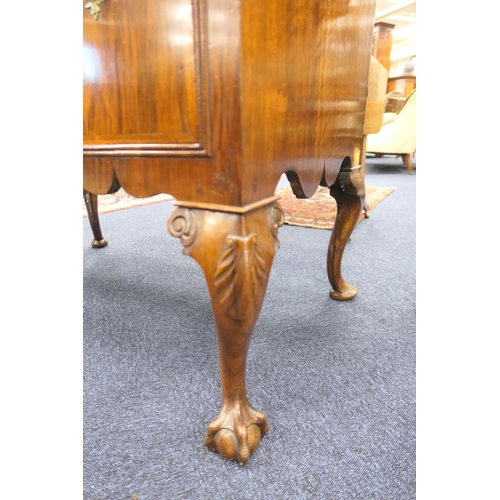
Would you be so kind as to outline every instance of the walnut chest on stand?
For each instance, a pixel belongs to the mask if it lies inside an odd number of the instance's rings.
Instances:
[[[265,415],[250,406],[245,385],[245,362],[252,332],[262,306],[273,258],[279,247],[278,230],[284,218],[274,189],[285,172],[297,197],[311,197],[319,185],[328,186],[339,208],[327,255],[327,271],[332,287],[331,298],[349,301],[358,291],[341,277],[341,261],[345,246],[364,205],[364,184],[360,160],[375,7],[374,0],[191,0],[98,0],[84,3],[84,106],[83,189],[97,248],[106,244],[99,227],[96,196],[115,192],[121,187],[132,196],[141,198],[167,192],[176,198],[176,207],[167,223],[171,235],[180,238],[184,253],[196,259],[206,276],[217,330],[222,390],[222,410],[209,426],[204,442],[209,449],[245,465],[268,429]]]

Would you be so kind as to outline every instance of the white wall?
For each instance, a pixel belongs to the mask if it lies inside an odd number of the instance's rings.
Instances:
[[[416,56],[415,57],[404,59],[393,61],[391,63],[389,73],[389,77],[402,76],[405,72],[405,66],[408,62],[408,64],[413,64],[413,70],[411,74],[416,75],[417,71]]]

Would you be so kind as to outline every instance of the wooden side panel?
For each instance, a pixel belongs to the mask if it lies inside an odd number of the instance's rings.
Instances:
[[[310,196],[315,192],[325,168],[326,181],[331,185],[334,181],[344,158],[349,157],[352,164],[358,164],[362,143],[369,65],[371,55],[375,4],[374,0],[359,0],[355,2],[331,0],[304,0],[265,2],[242,0],[242,124],[243,146],[243,185],[254,187],[244,193],[246,203],[268,196],[283,172],[292,170],[299,178],[303,196]]]
[[[287,171],[295,172],[300,180],[301,196],[312,196],[324,174],[327,184],[333,184],[344,158],[358,165],[361,149],[375,6],[373,0],[124,0],[104,0],[97,22],[85,11],[84,43],[88,54],[84,92],[84,189],[102,195],[111,169],[122,187],[133,196],[144,197],[163,192],[185,201],[243,206],[272,196],[280,175]],[[107,178],[104,184],[99,180],[101,175]]]
[[[104,1],[97,21],[85,12],[84,21],[84,83],[83,88],[84,110],[84,155],[130,155],[146,153],[150,155],[207,155],[209,140],[208,133],[207,80],[204,65],[206,57],[206,41],[202,2],[193,3],[189,0],[143,0],[138,1]]]
[[[363,134],[373,134],[379,132],[382,125],[386,102],[386,92],[388,77],[388,71],[379,61],[372,56],[370,62],[368,90],[366,106],[364,127]]]

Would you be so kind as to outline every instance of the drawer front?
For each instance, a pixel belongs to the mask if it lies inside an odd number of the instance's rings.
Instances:
[[[187,0],[103,0],[99,6],[97,2],[84,2],[88,9],[84,14],[83,75],[84,156],[130,156],[141,155],[164,156],[208,156],[210,144],[206,68],[206,43],[204,2]]]

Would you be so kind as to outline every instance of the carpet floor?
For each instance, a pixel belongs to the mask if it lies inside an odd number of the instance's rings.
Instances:
[[[326,255],[330,231],[285,225],[279,231],[281,247],[275,258],[262,311],[251,342],[247,366],[247,385],[250,404],[267,415],[270,429],[245,469],[204,448],[203,439],[207,424],[217,416],[220,406],[220,384],[215,329],[205,281],[195,261],[183,255],[181,243],[167,233],[166,222],[173,204],[168,202],[102,214],[101,228],[110,245],[100,250],[89,247],[92,236],[87,218],[83,220],[84,457],[83,455],[84,500],[131,500],[280,499],[411,500],[416,499],[416,402],[415,398],[416,266],[416,173],[410,176],[400,160],[367,163],[366,185],[397,187],[364,222],[356,227],[343,257],[343,277],[360,291],[351,302],[333,302],[329,297],[330,286],[326,274]]]
[[[280,203],[283,209],[284,214],[285,224],[321,229],[332,230],[335,222],[337,211],[337,205],[328,188],[320,187],[312,197],[305,199],[300,199],[296,198],[290,186],[286,186],[277,190],[276,194],[280,196]],[[365,201],[368,206],[368,217],[372,210],[391,193],[396,189],[393,187],[373,187],[367,186],[365,189]],[[363,210],[360,216],[360,222],[366,215]]]

